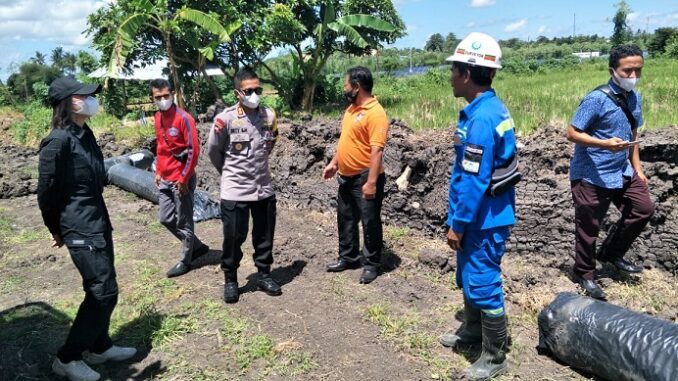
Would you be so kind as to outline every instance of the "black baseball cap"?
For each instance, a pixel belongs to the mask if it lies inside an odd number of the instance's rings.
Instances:
[[[55,80],[50,84],[48,94],[49,100],[52,105],[55,105],[64,99],[73,95],[90,95],[99,93],[102,88],[100,84],[83,84],[72,77],[65,76],[67,77],[62,77]]]

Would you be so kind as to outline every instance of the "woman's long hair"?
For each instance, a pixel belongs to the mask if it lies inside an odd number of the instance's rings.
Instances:
[[[72,108],[72,97],[70,96],[57,103],[53,108],[53,114],[51,124],[51,129],[63,129],[69,126],[71,122]]]

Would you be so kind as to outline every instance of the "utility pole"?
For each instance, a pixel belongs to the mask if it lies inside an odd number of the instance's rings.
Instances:
[[[576,35],[576,13],[574,13],[573,24],[573,40]]]

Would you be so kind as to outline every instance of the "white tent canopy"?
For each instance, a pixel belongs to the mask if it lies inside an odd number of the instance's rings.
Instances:
[[[134,68],[131,72],[127,73],[120,69],[118,69],[117,78],[127,80],[152,80],[158,78],[163,78],[167,79],[167,75],[163,73],[163,70],[167,68],[168,64],[167,60],[159,60],[152,64],[142,67]],[[87,75],[91,78],[102,78],[107,76],[107,68],[103,67]],[[223,72],[218,68],[207,68],[206,71],[209,76],[218,76],[223,75]]]

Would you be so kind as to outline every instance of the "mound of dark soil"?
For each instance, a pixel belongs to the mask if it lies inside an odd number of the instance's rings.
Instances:
[[[514,228],[509,250],[520,255],[534,255],[546,265],[557,267],[570,262],[574,243],[574,213],[570,190],[569,163],[573,149],[572,144],[567,141],[562,127],[546,126],[529,136],[518,140],[524,179],[517,187],[517,214],[518,222]],[[385,152],[385,170],[388,177],[383,212],[384,220],[388,223],[424,231],[434,236],[442,237],[446,229],[447,197],[450,165],[455,156],[451,147],[451,131],[429,131],[415,134],[401,121],[393,119]],[[321,178],[322,169],[334,154],[340,131],[340,121],[322,119],[306,122],[302,125],[281,119],[279,126],[281,134],[270,162],[278,198],[282,205],[293,208],[307,208],[323,211],[333,211],[336,206],[336,181],[325,182]],[[641,158],[647,175],[651,177],[650,188],[657,210],[649,225],[633,246],[630,257],[649,267],[658,266],[674,273],[678,268],[678,195],[678,125],[644,132]],[[219,176],[205,155],[200,160],[199,185],[218,197]],[[406,189],[399,189],[395,181],[408,166],[413,171]],[[620,213],[612,207],[603,225],[601,240]],[[201,125],[201,133],[205,139],[209,124]]]
[[[0,164],[0,198],[13,198],[35,193],[37,186],[37,171],[38,163],[37,150],[33,148],[14,146],[6,146],[2,148]]]
[[[545,265],[557,267],[570,262],[574,243],[574,214],[568,174],[572,148],[561,127],[545,126],[530,136],[518,139],[524,178],[517,188],[517,223],[514,228],[509,250],[520,255],[532,255]],[[392,120],[384,156],[387,179],[383,216],[386,223],[413,228],[443,238],[446,229],[447,197],[450,165],[455,156],[451,144],[451,130],[443,130],[414,133],[402,121]],[[335,211],[337,182],[321,180],[322,170],[334,154],[340,131],[340,121],[336,119],[318,119],[298,124],[282,118],[279,122],[280,137],[270,161],[270,165],[279,202],[285,207]],[[650,191],[658,208],[649,225],[633,246],[630,257],[649,267],[658,266],[675,274],[678,270],[678,164],[678,125],[644,132],[641,156],[646,173],[650,178]],[[37,182],[37,150],[17,147],[5,147],[0,165],[0,198],[9,198],[34,193]],[[216,200],[219,196],[220,176],[210,162],[205,149],[210,123],[200,123],[198,127],[203,152],[198,163],[198,187],[211,193]],[[112,134],[104,134],[98,138],[106,157],[124,154],[138,148],[154,149],[155,143],[152,138],[140,147],[131,147],[117,143]],[[613,207],[603,225],[602,239],[613,222],[619,218],[619,213]],[[408,187],[399,188],[395,180],[409,167],[411,171]]]

